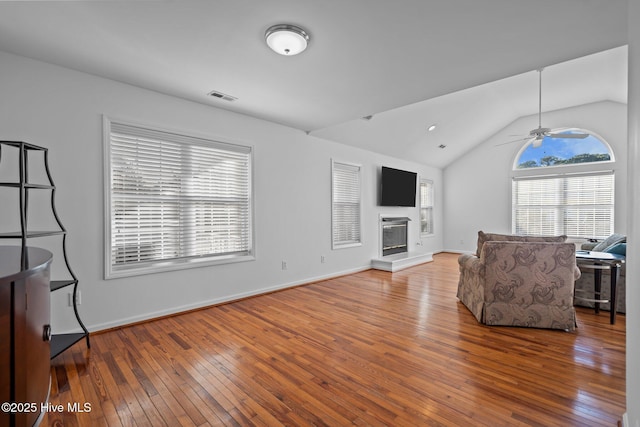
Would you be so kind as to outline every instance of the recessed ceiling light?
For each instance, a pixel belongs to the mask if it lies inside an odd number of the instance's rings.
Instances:
[[[310,40],[310,38],[306,31],[294,25],[283,24],[279,24],[270,27],[265,34],[265,39],[268,46],[277,53],[286,56],[292,56],[300,53],[306,49]]]
[[[428,127],[428,131],[430,132],[436,129],[436,124],[433,124]]]

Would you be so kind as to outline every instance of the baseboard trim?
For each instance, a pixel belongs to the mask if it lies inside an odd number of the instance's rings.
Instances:
[[[475,254],[475,251],[464,250],[454,249],[445,249],[441,252],[455,253],[456,254]]]
[[[182,314],[191,311],[199,310],[240,300],[270,293],[293,287],[310,284],[321,281],[356,273],[371,269],[370,265],[364,266],[320,276],[317,276],[263,288],[254,291],[230,295],[224,297],[207,300],[168,309],[152,312],[108,322],[97,324],[87,326],[91,333],[98,333],[146,322],[162,318]],[[81,329],[73,330],[58,333],[70,333],[81,332]]]

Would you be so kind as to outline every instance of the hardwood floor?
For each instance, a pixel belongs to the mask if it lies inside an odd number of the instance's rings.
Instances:
[[[625,411],[625,316],[619,316],[616,325],[609,325],[608,313],[579,308],[577,332],[482,326],[455,297],[458,275],[456,254],[440,254],[430,263],[393,273],[371,270],[168,318],[93,335],[90,351],[81,343],[52,361],[51,405],[62,405],[66,411],[46,414],[42,426],[211,426],[216,425],[255,426],[420,426],[615,426]],[[70,403],[90,412],[68,411]]]

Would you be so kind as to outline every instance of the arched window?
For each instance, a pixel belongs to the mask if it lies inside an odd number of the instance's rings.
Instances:
[[[560,132],[564,134],[586,134],[590,135],[583,139],[571,138],[556,138],[544,137],[540,146],[536,146],[532,143],[526,144],[516,158],[514,169],[521,169],[568,165],[575,164],[605,162],[613,161],[613,155],[609,145],[594,134],[580,129],[569,129]]]
[[[600,137],[594,133],[580,129],[568,129],[559,132],[572,134],[585,133],[590,136],[583,138],[557,138],[545,137],[540,145],[535,146],[531,141],[522,147],[514,160],[512,176],[512,230],[514,234],[533,235],[565,235],[576,238],[605,238],[614,232],[614,173],[612,169],[615,159],[610,146]]]

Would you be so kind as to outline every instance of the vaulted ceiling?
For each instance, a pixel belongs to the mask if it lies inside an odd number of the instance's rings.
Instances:
[[[538,112],[536,69],[543,68],[543,109],[547,111],[602,100],[626,102],[626,51],[627,33],[626,0],[405,0],[393,2],[386,0],[188,0],[180,1],[148,1],[0,2],[0,50],[10,52],[289,126],[316,136],[445,168],[455,158],[517,118]],[[283,57],[267,49],[263,35],[269,26],[281,23],[294,24],[305,28],[312,37],[308,50],[297,56]],[[238,98],[233,103],[206,95],[213,90]],[[439,128],[428,134],[425,128],[436,122]]]

